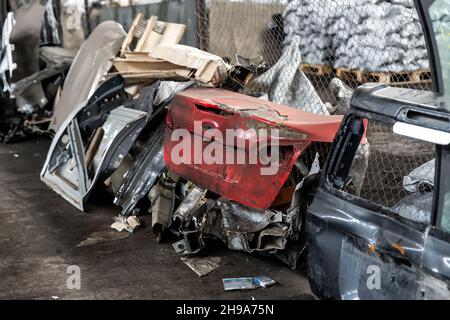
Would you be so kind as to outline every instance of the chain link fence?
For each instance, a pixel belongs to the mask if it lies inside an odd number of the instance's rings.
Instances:
[[[325,1],[303,0],[278,1],[274,0],[163,0],[125,7],[111,4],[105,7],[95,7],[90,10],[88,23],[91,30],[102,21],[115,20],[128,29],[134,17],[141,12],[147,18],[155,14],[159,20],[187,24],[187,29],[181,43],[195,46],[221,56],[233,59],[236,54],[246,57],[262,56],[269,66],[274,65],[292,42],[294,37],[298,37],[301,57],[301,68],[325,102],[332,102],[333,95],[328,92],[329,81],[334,77],[338,77],[353,89],[363,82],[379,82],[388,83],[392,85],[420,89],[429,89],[431,84],[426,47],[420,23],[412,0],[329,0]],[[287,80],[283,85],[290,86]]]
[[[406,218],[419,222],[430,223],[433,193],[435,147],[433,143],[426,142],[394,134],[391,126],[370,119],[366,132],[370,146],[369,148],[365,148],[359,156],[368,161],[368,166],[358,191],[350,185],[343,189],[347,192],[389,209]],[[354,161],[350,172],[362,171],[357,167],[360,162]]]

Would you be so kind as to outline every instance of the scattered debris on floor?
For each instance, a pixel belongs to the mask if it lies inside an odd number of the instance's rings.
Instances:
[[[204,276],[208,274],[216,269],[220,267],[221,257],[215,257],[210,256],[206,257],[181,257],[180,259],[200,277]]]
[[[225,292],[226,291],[237,290],[251,290],[259,288],[266,288],[272,286],[277,282],[272,279],[266,276],[256,276],[254,277],[230,278],[226,278],[222,279]]]
[[[258,286],[261,287],[266,288],[271,286],[275,284],[276,282],[276,281],[268,277],[269,276],[257,276],[253,277],[253,283]]]
[[[223,282],[223,286],[225,291],[238,290],[250,290],[255,289],[258,287],[253,283],[253,279],[250,277],[246,277],[244,278],[226,278],[222,280]]]
[[[136,216],[130,216],[126,217],[122,216],[118,215],[120,216],[115,217],[115,222],[110,227],[120,232],[125,231],[132,233],[137,229],[141,227],[141,223],[139,218]]]
[[[96,231],[92,233],[84,240],[77,245],[77,247],[80,247],[89,246],[101,243],[113,241],[120,240],[127,238],[131,234],[128,232],[118,232],[114,230],[108,230],[104,231]]]

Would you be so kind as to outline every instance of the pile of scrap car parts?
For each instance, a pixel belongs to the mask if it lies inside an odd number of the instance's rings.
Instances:
[[[41,175],[45,182],[53,188],[75,206],[82,210],[84,202],[98,178],[105,175],[116,169],[146,123],[152,110],[140,110],[139,104],[126,101],[126,94],[123,87],[123,80],[119,75],[102,84],[94,93],[88,101],[80,104],[69,116],[64,122],[54,137],[46,163]]]
[[[56,132],[41,174],[41,179],[50,187],[79,209],[84,210],[86,202],[94,187],[102,182],[114,193],[114,204],[120,207],[122,216],[130,216],[148,210],[152,215],[152,229],[159,241],[168,240],[175,242],[174,249],[183,254],[194,254],[206,247],[209,241],[222,240],[230,249],[273,253],[294,268],[304,247],[299,239],[305,205],[310,201],[310,189],[316,187],[320,169],[319,158],[314,150],[317,144],[331,144],[343,117],[331,115],[326,107],[320,107],[321,112],[307,105],[289,106],[267,100],[261,93],[279,96],[276,74],[289,71],[289,55],[297,54],[294,49],[287,52],[282,63],[269,69],[259,60],[237,57],[237,63],[232,65],[223,59],[204,51],[179,44],[185,26],[159,21],[153,17],[146,21],[138,16],[127,35],[115,22],[104,22],[95,29],[80,49],[70,70],[52,121],[52,127]],[[188,134],[187,139],[204,147],[210,145],[226,154],[233,148],[228,142],[195,132],[194,121],[201,121],[203,130],[215,128],[223,133],[228,129],[247,131],[263,129],[281,131],[277,142],[280,146],[281,159],[277,162],[279,171],[272,175],[261,175],[261,170],[269,165],[260,161],[255,164],[212,164],[176,163],[171,155],[175,145],[171,138],[174,129],[184,129]],[[292,78],[299,80],[297,98],[302,94],[315,95],[313,101],[301,102],[317,104],[320,98],[297,65]],[[274,88],[250,89],[265,70],[273,78]],[[238,151],[248,156],[252,139],[259,141],[258,135],[244,135],[235,138],[244,144]],[[341,101],[348,89],[339,87],[337,101]]]
[[[50,127],[56,131],[41,177],[46,183],[75,206],[82,210],[85,202],[97,180],[105,181],[118,168],[133,146],[133,153],[136,157],[129,171],[118,185],[114,186],[114,177],[108,180],[116,192],[116,204],[123,207],[125,212],[130,212],[139,200],[147,195],[152,183],[163,168],[162,155],[162,127],[167,105],[175,92],[195,84],[191,81],[176,82],[166,81],[166,77],[150,77],[146,74],[139,83],[135,78],[130,80],[128,71],[118,73],[110,67],[120,59],[125,63],[133,63],[125,56],[142,57],[138,61],[146,63],[154,60],[160,65],[172,66],[169,61],[151,58],[146,51],[131,51],[130,45],[134,43],[137,19],[127,35],[119,24],[109,21],[104,22],[95,29],[79,50],[67,76],[66,85],[56,106]],[[185,26],[155,21],[153,16],[148,22],[154,22],[151,28],[143,31],[145,36],[137,43],[139,50],[148,50],[155,47],[158,52],[160,46],[178,42],[184,32]],[[192,48],[186,51],[186,56],[192,65],[189,69],[195,79],[203,79],[205,83],[212,83],[212,79],[223,67],[226,72],[227,66],[220,57]],[[137,192],[134,180],[146,177],[151,181],[141,186],[141,195]],[[117,58],[118,53],[126,58]],[[180,80],[189,80],[189,78],[176,78]],[[157,174],[150,172],[153,167]],[[142,139],[135,144],[138,137]],[[210,63],[217,69],[212,69]],[[210,75],[210,80],[204,77]],[[189,47],[178,45],[180,48]]]
[[[66,73],[73,59],[73,55],[61,47],[58,26],[54,13],[52,1],[48,1],[45,7],[36,0],[20,5],[16,12],[9,12],[3,26],[1,51],[2,59],[0,69],[2,88],[2,104],[0,112],[0,141],[8,142],[18,137],[23,137],[30,133],[48,133],[50,119],[53,111],[53,104],[57,100],[59,91],[65,78]]]
[[[184,249],[180,251],[186,254],[198,252],[209,238],[221,239],[231,249],[250,252],[261,251],[276,253],[292,266],[296,264],[299,252],[290,255],[283,251],[288,248],[288,239],[295,243],[299,238],[301,219],[300,212],[302,193],[309,186],[304,184],[306,177],[314,181],[312,176],[317,174],[317,160],[303,166],[315,168],[297,173],[296,162],[313,142],[331,143],[339,127],[342,117],[318,115],[227,90],[208,88],[191,88],[177,94],[171,103],[166,120],[164,144],[164,161],[168,172],[150,192],[153,231],[157,233],[169,229],[175,233]],[[251,134],[255,128],[279,128],[280,159],[277,163],[277,170],[270,175],[260,173],[270,165],[259,160],[254,163],[243,164],[223,161],[198,163],[194,160],[198,155],[195,145],[202,146],[201,150],[214,149],[226,159],[230,155],[248,159],[256,142],[260,137]],[[178,129],[185,129],[188,133],[182,140],[192,147],[190,157],[180,163],[174,156],[179,142],[172,139],[172,133]],[[214,125],[216,131],[224,135],[228,129],[236,129],[241,132],[231,140],[221,140],[219,136],[208,136],[208,131],[195,131],[194,121],[200,121],[205,125]],[[294,170],[297,174],[297,180],[292,177]],[[269,141],[269,149],[275,142]],[[283,199],[278,198],[287,193]]]

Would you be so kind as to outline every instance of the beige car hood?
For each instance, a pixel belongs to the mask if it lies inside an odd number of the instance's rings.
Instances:
[[[72,64],[65,81],[61,97],[55,106],[50,128],[57,132],[63,122],[78,105],[89,98],[112,65],[110,61],[118,52],[125,38],[126,34],[121,25],[112,21],[105,21],[98,25],[83,44],[79,50]]]

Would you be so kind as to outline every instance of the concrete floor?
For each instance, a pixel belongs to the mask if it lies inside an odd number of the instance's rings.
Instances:
[[[109,230],[118,209],[97,195],[93,195],[91,203],[87,208],[87,213],[80,212],[44,185],[39,178],[39,173],[45,159],[50,140],[41,138],[14,144],[0,144],[0,299],[252,299],[314,299],[304,272],[291,270],[275,258],[230,251],[225,248],[219,248],[210,254],[222,257],[220,267],[201,279],[182,262],[170,244],[157,244],[150,233],[150,216],[142,216],[146,225],[125,239],[99,243],[89,246],[77,247],[79,243],[87,238],[92,232]],[[240,277],[264,274],[278,281],[278,285],[270,288],[246,291],[224,292],[221,279],[227,277]],[[66,283],[69,276],[66,272],[69,265],[78,265],[81,272],[81,289],[68,289]]]

